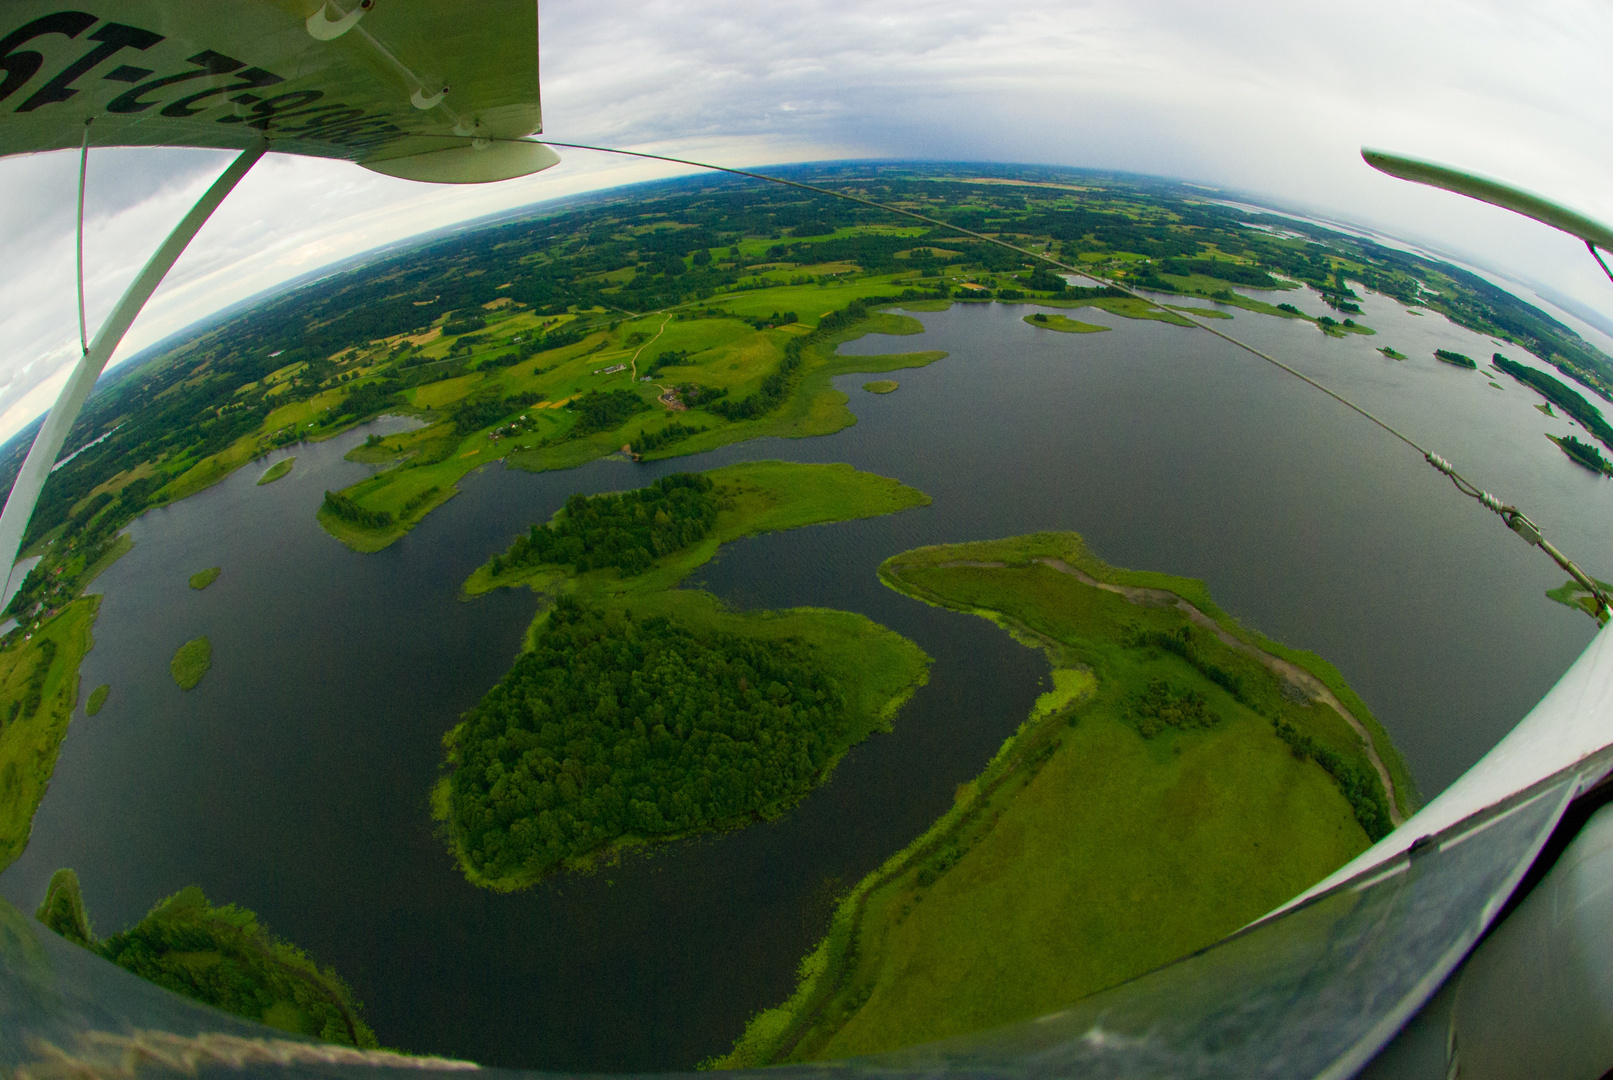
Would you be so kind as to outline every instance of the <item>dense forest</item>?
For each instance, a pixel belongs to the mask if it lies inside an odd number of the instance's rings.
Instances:
[[[680,473],[666,476],[643,488],[617,494],[572,495],[558,519],[545,526],[533,525],[528,534],[517,538],[506,554],[493,558],[490,570],[497,577],[510,568],[545,563],[568,565],[579,572],[615,566],[626,577],[649,570],[657,557],[683,548],[703,538],[716,521],[718,506],[712,481],[700,474]]]
[[[625,835],[675,834],[778,811],[807,791],[828,763],[837,736],[848,722],[844,693],[803,644],[733,635],[668,617],[639,617],[626,610],[589,608],[561,596],[530,650],[450,735],[450,821],[457,843],[470,866],[491,879],[552,868]]]
[[[375,1048],[378,1044],[349,988],[331,968],[320,968],[298,948],[271,935],[252,911],[232,905],[213,906],[196,886],[189,887],[157,903],[139,923],[106,939],[96,939],[82,900],[79,880],[72,869],[54,873],[45,899],[35,916],[49,928],[126,970],[168,990],[241,1017],[300,1034],[358,1047]]]

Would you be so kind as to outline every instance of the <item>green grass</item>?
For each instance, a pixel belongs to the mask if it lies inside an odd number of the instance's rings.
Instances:
[[[877,380],[862,384],[862,389],[869,393],[880,394],[888,394],[898,389],[899,383],[893,380]]]
[[[1212,943],[1290,898],[1364,849],[1369,842],[1334,780],[1313,761],[1296,758],[1264,712],[1278,713],[1322,743],[1347,744],[1357,737],[1331,709],[1287,703],[1266,668],[1203,634],[1205,654],[1238,677],[1259,713],[1173,653],[1126,645],[1138,629],[1172,630],[1187,621],[1175,608],[1141,607],[1034,560],[1056,557],[1104,581],[1144,577],[1151,588],[1173,581],[1196,607],[1219,613],[1196,582],[1105,568],[1073,534],[1039,534],[1003,541],[920,549],[889,559],[880,570],[885,583],[924,602],[989,617],[1050,656],[1054,685],[980,776],[959,788],[954,807],[931,829],[854,888],[838,909],[826,938],[801,964],[801,983],[790,1001],[757,1015],[729,1055],[712,1064],[734,1067],[865,1054],[1035,1017]],[[1222,720],[1208,731],[1171,730],[1146,740],[1126,720],[1128,698],[1157,678],[1202,693]]]
[[[1173,310],[1187,313],[1195,317],[1228,320],[1234,318],[1231,313],[1217,309],[1197,306],[1168,304],[1164,306]]]
[[[203,590],[218,579],[221,573],[221,567],[211,567],[198,572],[189,577],[188,581],[191,588],[197,590]]]
[[[9,715],[14,704],[18,713],[0,725],[0,871],[11,864],[23,852],[29,836],[32,816],[44,794],[78,697],[78,666],[93,644],[91,631],[101,598],[91,595],[76,600],[43,625],[28,642],[13,645],[0,654],[0,718]],[[26,707],[30,698],[30,681],[39,667],[46,640],[56,643],[56,652],[40,688],[39,705],[30,715]]]
[[[1023,321],[1034,327],[1067,333],[1091,333],[1107,331],[1110,327],[1074,320],[1062,315],[1038,313],[1025,317]]]
[[[295,456],[285,458],[269,467],[256,482],[259,486],[271,483],[284,477],[292,470],[295,460]]]
[[[189,690],[195,687],[210,668],[212,656],[212,647],[209,639],[204,636],[189,640],[177,650],[170,664],[171,674],[176,684],[183,690]]]
[[[1196,325],[1183,316],[1160,305],[1134,297],[1100,297],[1095,299],[1064,300],[1060,299],[1039,299],[1033,302],[1042,306],[1073,308],[1091,307],[1126,318],[1141,320],[1162,321],[1176,326],[1191,327]]]
[[[1383,346],[1377,350],[1387,358],[1397,360],[1403,360],[1407,359],[1406,354],[1401,353],[1391,347]]]
[[[95,716],[100,712],[106,701],[110,691],[110,684],[101,684],[92,691],[86,703],[85,712],[87,716]]]
[[[524,566],[494,578],[490,559],[463,583],[466,599],[500,588],[526,586],[546,598],[567,592],[589,606],[626,607],[636,616],[671,615],[701,628],[768,639],[793,638],[807,643],[846,693],[851,721],[817,782],[827,777],[846,750],[876,730],[888,728],[897,710],[927,678],[929,657],[914,643],[859,614],[815,608],[735,613],[706,591],[678,587],[692,572],[712,558],[722,544],[750,535],[893,513],[930,504],[930,497],[897,481],[841,464],[805,464],[775,461],[739,464],[709,471],[720,506],[715,525],[700,542],[661,558],[650,571],[624,579],[613,568],[580,574],[554,565]],[[448,783],[446,776],[432,791],[433,814],[445,824],[456,859],[470,882],[501,892],[531,886],[542,874],[526,874],[494,879],[478,873],[453,839]],[[588,867],[645,843],[680,839],[675,836],[623,836],[566,865],[573,870]],[[547,617],[547,604],[528,629],[528,645]],[[445,737],[451,765],[456,728]],[[750,820],[715,823],[716,828],[728,828],[748,824]]]

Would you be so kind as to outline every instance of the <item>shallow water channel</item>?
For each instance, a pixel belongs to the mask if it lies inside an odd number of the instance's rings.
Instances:
[[[26,854],[0,878],[0,895],[31,912],[55,867],[77,868],[99,933],[136,921],[156,899],[195,882],[216,902],[239,902],[352,982],[383,1044],[509,1066],[639,1071],[689,1066],[728,1047],[750,1014],[788,995],[798,960],[823,931],[834,896],[925,829],[1024,716],[1047,674],[1044,660],[983,620],[934,610],[882,588],[873,571],[884,557],[917,545],[1055,529],[1079,530],[1109,562],[1204,578],[1223,607],[1270,635],[1330,658],[1385,722],[1429,796],[1469,766],[1538,699],[1590,639],[1592,622],[1542,597],[1563,576],[1402,445],[1291,377],[1199,331],[1081,311],[1112,333],[1064,335],[1026,326],[1030,306],[969,305],[923,316],[925,336],[862,338],[842,350],[862,354],[942,348],[949,358],[896,374],[896,394],[864,394],[861,375],[840,379],[860,422],[825,439],[764,440],[650,466],[611,460],[549,475],[486,467],[403,541],[376,555],[352,554],[313,520],[324,489],[348,485],[366,470],[341,458],[370,428],[296,451],[289,477],[258,488],[259,465],[134,524],[135,549],[96,583],[105,595],[82,685],[113,687],[101,714],[75,718]],[[524,591],[460,602],[459,582],[532,520],[543,520],[571,494],[637,486],[667,472],[770,457],[853,463],[928,491],[934,505],[891,517],[798,530],[730,544],[696,577],[738,607],[815,604],[860,611],[914,639],[936,659],[929,681],[884,733],[853,749],[828,783],[779,821],[653,850],[593,875],[563,877],[511,896],[467,886],[436,835],[426,807],[445,729],[509,668],[536,602]],[[1531,407],[1539,398],[1517,384],[1434,362],[1436,345],[1487,359],[1495,346],[1442,320],[1370,295],[1359,318],[1379,336],[1327,339],[1308,324],[1243,313],[1219,324],[1346,392],[1451,458],[1467,475],[1522,507],[1593,574],[1613,570],[1613,488],[1569,461],[1541,435],[1572,430]],[[204,632],[214,641],[214,665],[197,690],[182,694],[167,673],[176,646]],[[202,593],[187,588],[188,574],[217,564],[223,576]],[[1395,363],[1374,351],[1385,343],[1412,357]],[[1322,313],[1314,293],[1284,298]]]

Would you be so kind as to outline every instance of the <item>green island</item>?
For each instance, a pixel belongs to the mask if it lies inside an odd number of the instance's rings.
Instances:
[[[1553,410],[1549,402],[1539,403],[1532,406],[1544,415],[1555,418],[1556,414]]]
[[[1092,333],[1110,330],[1110,327],[1074,320],[1062,315],[1039,312],[1024,318],[1025,322],[1035,327],[1068,333]]]
[[[1545,436],[1558,446],[1568,458],[1585,468],[1603,475],[1613,475],[1613,464],[1603,457],[1597,446],[1580,440],[1572,434],[1560,437],[1549,434]]]
[[[87,700],[85,710],[86,716],[95,716],[102,710],[110,692],[110,684],[101,684],[92,691]]]
[[[1198,318],[1204,318],[1228,320],[1234,318],[1232,313],[1213,308],[1207,308],[1198,306],[1167,304],[1163,306],[1172,310],[1187,313]]]
[[[0,871],[11,864],[26,847],[34,813],[43,797],[78,697],[78,666],[93,644],[91,629],[101,597],[90,594],[72,602],[32,633],[0,650]]]
[[[587,867],[631,847],[778,816],[824,780],[849,747],[890,724],[897,709],[927,677],[929,658],[911,642],[858,614],[814,608],[735,613],[705,591],[675,587],[727,542],[757,533],[890,513],[928,504],[929,497],[896,481],[842,466],[763,462],[663,478],[636,492],[572,497],[551,523],[536,526],[473,573],[464,586],[468,597],[502,587],[527,586],[546,598],[513,669],[444,739],[448,760],[431,802],[463,871],[473,883],[503,892],[522,888],[559,869]]]
[[[1379,352],[1389,359],[1398,360],[1404,360],[1408,359],[1407,355],[1399,352],[1392,347],[1384,346],[1378,349]]]
[[[234,905],[212,906],[198,887],[192,885],[157,903],[138,923],[105,939],[96,938],[84,905],[79,879],[72,869],[56,870],[35,917],[56,933],[132,973],[170,991],[233,1014],[289,1032],[361,1048],[375,1048],[379,1045],[348,985],[330,967],[321,968],[300,949],[270,934],[252,911]]]
[[[899,383],[893,380],[876,380],[863,384],[862,389],[867,392],[877,394],[888,394],[898,389]]]
[[[1551,415],[1550,406],[1555,405],[1600,441],[1609,449],[1613,449],[1613,425],[1609,425],[1599,409],[1588,401],[1582,394],[1550,375],[1512,360],[1496,352],[1492,358],[1493,366],[1535,390],[1548,401],[1544,413]]]
[[[170,664],[171,674],[176,684],[183,690],[193,689],[199,683],[211,666],[212,648],[209,638],[202,636],[186,642],[177,650]]]
[[[1477,365],[1473,359],[1461,353],[1443,349],[1436,349],[1434,353],[1435,358],[1447,364],[1476,371]]]
[[[192,589],[199,590],[205,589],[221,575],[221,567],[211,567],[198,572],[190,576],[188,580],[189,585]]]
[[[1327,662],[1246,630],[1214,605],[1200,581],[1106,567],[1070,532],[917,549],[888,559],[879,572],[887,586],[924,602],[989,618],[1049,656],[1053,685],[980,776],[959,788],[954,807],[928,831],[853,888],[839,906],[824,940],[801,962],[799,989],[786,1003],[756,1015],[730,1054],[708,1065],[742,1067],[883,1051],[1045,1014],[1220,939],[1280,904],[1353,857],[1417,805],[1406,767],[1371,714]]]
[[[1576,581],[1570,579],[1562,585],[1546,591],[1545,595],[1553,601],[1586,613],[1598,618],[1599,622],[1606,623],[1607,619],[1599,601]],[[1613,595],[1613,585],[1600,579],[1592,578],[1603,589]]]
[[[292,469],[296,460],[294,455],[281,460],[270,466],[259,478],[256,482],[259,486],[275,482],[288,474]]]

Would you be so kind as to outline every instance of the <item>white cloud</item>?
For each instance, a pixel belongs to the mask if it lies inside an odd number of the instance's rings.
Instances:
[[[848,156],[1034,162],[1146,172],[1217,184],[1358,221],[1540,282],[1588,305],[1613,311],[1613,289],[1575,241],[1487,207],[1378,176],[1358,160],[1363,142],[1450,161],[1531,187],[1603,219],[1613,219],[1613,145],[1603,116],[1613,81],[1598,45],[1613,37],[1613,9],[1583,0],[1547,3],[1369,0],[1342,6],[1137,0],[1021,0],[1017,3],[805,0],[784,7],[722,0],[551,0],[541,8],[546,130],[557,140],[632,146],[739,166]],[[569,151],[560,167],[534,177],[474,189],[422,187],[339,164],[271,156],[258,166],[199,236],[129,335],[120,358],[227,304],[337,259],[443,225],[536,201],[688,170]],[[0,249],[11,272],[0,287],[0,438],[17,429],[77,351],[72,235],[76,154],[0,161]],[[86,249],[92,325],[227,157],[199,151],[101,151],[92,156]]]

